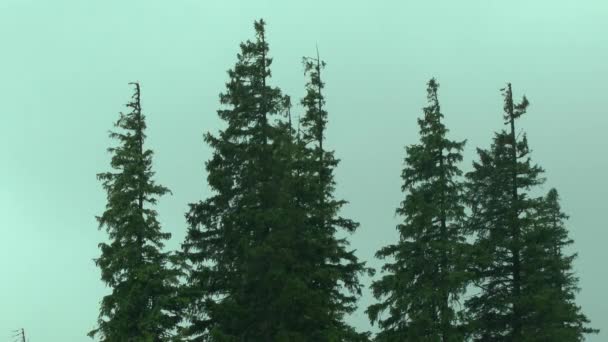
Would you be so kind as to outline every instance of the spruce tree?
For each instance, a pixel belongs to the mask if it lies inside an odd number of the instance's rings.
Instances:
[[[420,142],[406,147],[405,167],[402,172],[402,190],[406,195],[396,213],[404,218],[404,222],[398,225],[399,239],[395,244],[388,245],[377,252],[376,256],[381,259],[392,258],[393,262],[387,262],[382,269],[387,273],[372,284],[373,294],[380,302],[369,307],[367,312],[371,321],[379,323],[380,331],[376,337],[376,341],[463,341],[464,337],[461,324],[461,309],[457,303],[467,284],[467,275],[464,262],[466,243],[463,227],[464,203],[462,184],[459,180],[461,172],[456,164],[462,160],[461,152],[465,143],[449,140],[446,136],[448,130],[441,121],[442,116],[437,93],[439,84],[432,78],[428,83],[427,91],[429,104],[424,110],[424,117],[417,120],[420,127]],[[387,310],[388,317],[380,317]]]
[[[506,124],[510,126],[510,131],[503,130],[496,134],[490,150],[477,149],[480,161],[473,164],[474,171],[467,173],[469,198],[472,212],[468,225],[476,235],[474,268],[476,275],[476,284],[480,289],[480,293],[467,301],[474,339],[481,341],[522,341],[522,326],[524,322],[522,306],[522,254],[523,240],[522,235],[531,223],[530,210],[534,208],[534,201],[524,192],[534,186],[542,184],[544,180],[540,177],[543,171],[539,166],[531,164],[526,136],[518,143],[516,139],[514,121],[525,113],[528,103],[525,97],[518,105],[513,104],[510,84],[502,91],[506,101],[504,107]]]
[[[577,254],[568,254],[564,249],[574,243],[569,237],[564,221],[569,217],[562,212],[559,202],[559,196],[557,190],[552,188],[545,197],[537,198],[537,204],[533,212],[533,228],[526,236],[525,247],[522,254],[524,272],[527,276],[528,280],[522,290],[529,295],[527,303],[530,309],[526,319],[529,324],[522,333],[530,341],[584,341],[584,334],[595,333],[599,331],[588,327],[589,321],[575,302],[575,294],[579,291],[578,280],[572,269],[572,263]]]
[[[344,322],[344,316],[356,310],[356,301],[361,292],[360,275],[373,273],[371,269],[365,267],[365,263],[358,260],[354,250],[348,250],[349,244],[347,238],[337,238],[337,232],[354,233],[359,224],[338,214],[347,201],[334,199],[335,183],[333,172],[340,161],[334,157],[334,152],[324,147],[325,133],[328,119],[323,92],[324,84],[320,74],[326,63],[319,58],[317,50],[317,58],[303,58],[305,73],[308,77],[305,96],[300,101],[306,111],[300,122],[301,130],[298,136],[299,152],[296,156],[296,187],[294,193],[297,203],[297,208],[305,212],[306,217],[302,228],[300,261],[310,269],[303,274],[308,276],[307,286],[310,297],[313,301],[309,301],[311,325],[315,332],[309,335],[308,341],[363,341],[368,339],[369,334],[356,332],[354,328]]]
[[[287,99],[278,88],[269,85],[271,59],[268,55],[269,50],[265,35],[265,22],[261,20],[255,22],[256,39],[241,44],[236,65],[228,73],[230,78],[226,91],[220,95],[220,101],[224,108],[218,110],[218,116],[228,124],[218,135],[206,134],[205,139],[214,150],[212,158],[207,162],[208,182],[214,193],[205,200],[191,205],[187,216],[189,228],[183,247],[183,256],[190,270],[188,280],[190,285],[183,290],[190,299],[190,325],[183,332],[184,338],[197,341],[305,341],[304,327],[300,326],[298,308],[305,305],[305,283],[296,275],[301,272],[296,254],[298,220],[303,217],[296,211],[288,188],[292,178],[290,174],[291,156],[291,132],[280,116],[286,111]]]
[[[478,149],[479,161],[473,163],[474,171],[467,173],[467,188],[471,211],[468,225],[475,234],[476,240],[473,251],[472,266],[479,292],[467,301],[472,336],[475,341],[544,341],[548,340],[575,341],[582,339],[581,334],[592,330],[580,329],[561,329],[565,324],[580,327],[586,322],[572,302],[575,279],[569,272],[571,258],[558,255],[557,250],[568,243],[567,234],[559,225],[560,215],[554,191],[547,199],[531,197],[531,191],[545,182],[542,176],[544,171],[540,166],[532,164],[526,134],[518,141],[515,130],[515,120],[525,114],[529,103],[525,96],[519,104],[514,103],[510,83],[502,89],[504,97],[504,119],[510,130],[503,130],[495,134],[493,144],[489,150]],[[561,286],[567,291],[558,290]],[[551,223],[550,216],[556,220]]]
[[[155,341],[168,341],[173,330],[179,322],[179,317],[176,313],[177,305],[175,294],[178,274],[169,264],[171,256],[162,251],[164,241],[170,238],[170,233],[162,232],[160,225],[156,218],[157,212],[153,209],[158,197],[170,192],[166,187],[156,184],[152,178],[154,173],[151,169],[153,151],[144,148],[145,132],[146,125],[140,102],[140,87],[138,83],[130,83],[135,85],[135,92],[131,101],[126,105],[132,110],[126,114],[120,113],[120,118],[114,125],[122,131],[110,133],[110,137],[119,141],[119,146],[107,149],[112,153],[111,166],[116,171],[97,174],[107,192],[107,203],[105,212],[97,218],[100,230],[104,226],[109,235],[109,242],[100,243],[101,255],[95,262],[101,270],[101,279],[112,289],[112,293],[103,298],[97,328],[88,333],[90,337],[98,336],[103,341]]]

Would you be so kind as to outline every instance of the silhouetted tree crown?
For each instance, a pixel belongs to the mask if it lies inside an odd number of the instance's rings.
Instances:
[[[465,267],[466,245],[463,225],[464,217],[464,199],[460,177],[462,173],[456,164],[462,160],[461,152],[465,143],[449,140],[446,136],[448,130],[441,121],[442,116],[437,93],[439,85],[434,78],[428,82],[427,93],[429,105],[424,108],[423,118],[418,119],[420,130],[420,142],[406,147],[405,167],[401,174],[403,181],[402,191],[407,195],[396,212],[405,221],[397,226],[400,240],[379,250],[375,256],[382,259],[393,259],[383,266],[384,276],[372,284],[373,295],[381,301],[368,307],[367,312],[372,322],[378,322],[380,330],[375,341],[463,341],[462,312],[458,302],[466,287],[468,277]]]
[[[112,293],[104,297],[101,303],[98,327],[89,333],[90,337],[98,336],[103,341],[168,341],[180,319],[177,311],[179,307],[175,294],[178,274],[169,264],[171,257],[168,253],[162,252],[163,242],[170,238],[170,233],[162,232],[160,225],[156,218],[157,212],[153,209],[158,197],[170,192],[166,187],[157,184],[153,181],[152,160],[152,151],[144,148],[146,125],[140,102],[140,87],[138,83],[132,83],[136,88],[131,102],[126,105],[132,110],[126,114],[120,113],[120,117],[115,126],[121,131],[109,133],[111,138],[118,140],[119,145],[108,149],[112,154],[111,165],[115,172],[108,172],[97,174],[107,193],[107,203],[105,212],[97,218],[100,228],[105,227],[110,241],[99,244],[102,254],[95,262],[101,270],[101,280],[112,289]]]

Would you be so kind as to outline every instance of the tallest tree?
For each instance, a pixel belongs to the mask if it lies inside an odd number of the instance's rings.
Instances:
[[[293,254],[294,215],[287,215],[290,202],[286,186],[289,176],[287,150],[291,136],[286,124],[282,121],[286,100],[279,88],[269,86],[271,62],[265,29],[265,22],[261,20],[254,23],[255,39],[241,43],[236,64],[228,72],[229,77],[225,92],[219,95],[222,107],[217,113],[227,126],[216,135],[206,134],[204,138],[213,150],[213,156],[206,164],[208,184],[214,192],[205,200],[191,205],[187,218],[190,225],[183,247],[183,254],[189,269],[189,285],[186,290],[190,297],[190,325],[183,332],[190,340],[235,341],[297,341],[299,336],[293,318],[297,305],[292,298],[297,292],[297,281],[293,280],[295,258]]]
[[[265,23],[261,20],[254,23],[256,40],[243,42],[235,66],[230,70],[225,92],[219,96],[223,107],[217,112],[227,127],[215,135],[207,134],[205,138],[213,150],[213,156],[207,163],[208,181],[213,193],[205,200],[191,205],[187,218],[190,225],[183,247],[183,255],[189,270],[189,285],[185,288],[190,304],[189,326],[184,331],[184,337],[193,341],[249,341],[304,342],[321,341],[336,342],[365,340],[367,335],[358,333],[344,322],[344,316],[354,310],[356,298],[361,291],[358,276],[364,269],[345,240],[334,237],[337,228],[353,231],[359,225],[336,214],[343,202],[335,200],[332,194],[334,183],[331,173],[336,161],[331,153],[323,149],[323,132],[326,119],[321,92],[320,61],[314,66],[306,63],[306,73],[311,77],[303,103],[306,108],[301,131],[295,136],[289,120],[289,100],[278,88],[269,86],[271,60],[268,56]]]

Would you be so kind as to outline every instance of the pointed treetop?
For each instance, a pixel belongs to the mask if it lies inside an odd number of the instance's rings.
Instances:
[[[128,84],[130,85],[134,85],[136,89],[136,91],[137,95],[140,91],[140,83],[137,81],[133,82],[129,82]]]
[[[547,198],[552,200],[557,201],[559,200],[559,196],[557,190],[555,188],[551,188],[548,193],[547,196]]]
[[[546,200],[549,206],[551,207],[555,210],[559,212],[561,212],[560,197],[557,190],[555,188],[551,188],[546,195]],[[567,219],[569,217],[565,213],[560,213],[562,217]]]
[[[318,46],[316,43],[316,58],[312,57],[306,57],[306,56],[302,58],[302,62],[304,66],[304,74],[305,74],[311,70],[315,70],[317,74],[316,77],[320,77],[320,70],[326,66],[326,62],[320,59],[320,58]]]
[[[429,120],[433,122],[439,123],[442,117],[441,111],[438,98],[438,92],[439,84],[433,76],[427,83],[427,98],[429,105],[423,108],[424,119],[418,119],[419,124],[422,125],[424,120]]]
[[[254,28],[256,32],[257,35],[263,40],[266,22],[262,19],[262,18],[254,22]]]
[[[437,90],[439,86],[439,83],[437,82],[435,77],[434,77],[430,79],[427,84],[429,88]]]
[[[438,105],[438,100],[437,91],[439,87],[439,84],[434,77],[428,81],[427,86],[427,99],[433,103],[433,105]]]
[[[529,106],[529,102],[525,95],[523,95],[521,102],[517,104],[513,103],[513,99],[511,83],[507,83],[507,87],[499,89],[503,92],[504,100],[504,112],[505,110],[504,118],[506,121],[506,123],[518,118],[526,113],[527,107]]]

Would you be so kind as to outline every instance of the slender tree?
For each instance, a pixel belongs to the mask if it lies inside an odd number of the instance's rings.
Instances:
[[[151,206],[156,205],[156,198],[170,192],[167,188],[156,184],[152,178],[154,173],[151,169],[153,151],[144,148],[145,132],[146,125],[140,102],[140,87],[138,83],[132,83],[136,88],[131,102],[126,105],[132,110],[126,114],[120,113],[120,118],[114,125],[122,131],[110,133],[110,137],[119,141],[119,146],[107,149],[112,153],[111,166],[116,171],[97,174],[107,192],[107,203],[105,212],[97,218],[100,228],[105,227],[109,235],[109,241],[99,244],[102,254],[95,262],[101,270],[101,279],[112,289],[112,293],[102,299],[98,327],[89,333],[90,337],[99,336],[102,341],[168,341],[173,330],[179,321],[175,294],[178,273],[168,265],[171,255],[162,251],[163,241],[170,238],[170,233],[162,232],[160,225],[156,218],[157,213]]]
[[[408,146],[406,150],[405,167],[402,173],[403,183],[402,190],[408,193],[396,212],[405,219],[397,228],[400,236],[398,242],[387,246],[378,251],[376,255],[380,259],[391,258],[395,260],[385,264],[383,268],[386,274],[372,285],[374,296],[381,301],[369,307],[367,311],[371,321],[379,323],[380,331],[376,337],[376,341],[462,341],[464,337],[460,322],[461,308],[457,304],[467,285],[467,275],[464,262],[466,242],[463,228],[464,204],[462,184],[458,179],[461,173],[457,165],[462,159],[461,152],[465,143],[449,140],[446,136],[448,131],[441,121],[442,117],[437,92],[439,86],[435,79],[430,79],[427,90],[429,105],[424,108],[424,117],[417,120],[420,127],[420,143]],[[388,317],[381,319],[381,314],[388,309]]]
[[[339,161],[324,145],[328,114],[324,107],[325,99],[323,93],[324,83],[320,75],[326,63],[319,59],[318,50],[316,58],[304,57],[303,62],[308,81],[306,85],[306,94],[301,102],[306,111],[301,121],[300,152],[295,169],[297,173],[296,185],[299,185],[294,192],[298,208],[306,213],[303,229],[306,243],[302,245],[301,262],[309,266],[310,270],[304,274],[309,276],[308,285],[311,298],[317,298],[310,316],[317,321],[312,325],[318,333],[310,335],[309,341],[360,341],[368,339],[369,334],[356,332],[354,328],[344,322],[344,316],[355,311],[357,298],[361,293],[361,285],[358,277],[364,273],[373,274],[372,270],[365,267],[365,263],[358,260],[354,250],[348,250],[348,239],[335,237],[338,231],[353,233],[360,225],[352,220],[340,216],[339,211],[346,201],[334,199],[335,183],[333,172]]]

